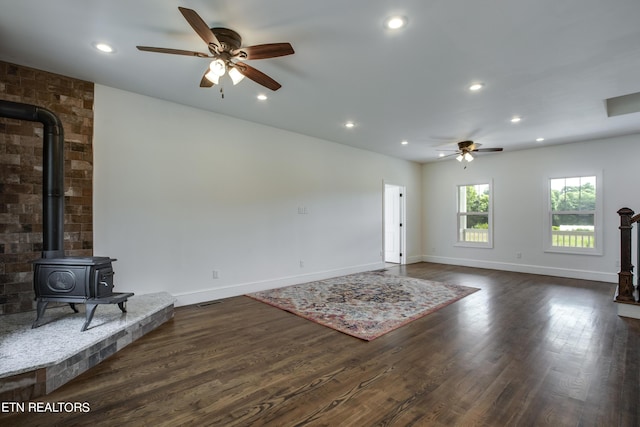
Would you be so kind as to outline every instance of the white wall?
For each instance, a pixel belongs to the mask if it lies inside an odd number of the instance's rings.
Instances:
[[[382,267],[383,181],[407,186],[408,259],[421,260],[421,165],[168,102],[102,86],[95,85],[94,172],[94,254],[118,258],[114,264],[116,289],[140,294],[166,291],[178,297],[178,305],[200,302],[249,292]],[[219,271],[219,279],[213,279],[213,270]],[[307,214],[298,214],[299,208],[306,208]]]
[[[638,170],[640,134],[621,137],[519,151],[496,153],[479,156],[464,169],[455,159],[423,165],[423,236],[424,260],[445,263],[613,282],[617,282],[620,242],[618,209],[627,206],[636,211],[640,210],[640,190],[633,173]],[[603,172],[604,220],[603,252],[602,256],[549,253],[543,250],[543,217],[546,206],[546,188],[549,177],[591,174],[598,171]],[[455,191],[456,185],[488,180],[493,179],[494,244],[492,249],[456,247],[456,206]],[[519,260],[515,253],[522,253]]]

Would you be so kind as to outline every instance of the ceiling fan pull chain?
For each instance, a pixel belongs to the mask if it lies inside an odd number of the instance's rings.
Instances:
[[[224,95],[223,88],[221,85],[220,90],[221,98],[224,99]]]

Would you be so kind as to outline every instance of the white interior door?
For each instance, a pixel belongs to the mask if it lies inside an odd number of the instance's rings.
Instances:
[[[403,218],[404,210],[403,187],[389,184],[385,184],[384,201],[384,242],[385,262],[403,264],[403,249],[404,237]]]

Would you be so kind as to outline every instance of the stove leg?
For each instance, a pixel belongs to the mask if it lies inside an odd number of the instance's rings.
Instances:
[[[39,321],[43,316],[48,303],[47,301],[40,301],[40,299],[37,303],[37,317],[35,321],[32,325],[32,329],[37,327],[41,325],[39,325]]]
[[[119,301],[118,306],[123,313],[126,313],[126,300],[121,302],[120,303]]]
[[[81,330],[81,331],[85,331],[90,323],[93,317],[98,304],[85,304],[86,310],[86,320]]]
[[[79,312],[75,305],[75,303],[69,303],[70,306],[72,310],[76,313],[78,313]]]

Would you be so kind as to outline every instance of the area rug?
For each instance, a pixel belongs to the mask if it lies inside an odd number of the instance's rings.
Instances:
[[[249,294],[247,296],[271,305],[317,323],[363,340],[370,341],[417,319],[427,315],[479,290],[471,287],[392,275],[377,271],[350,275],[270,290]]]

